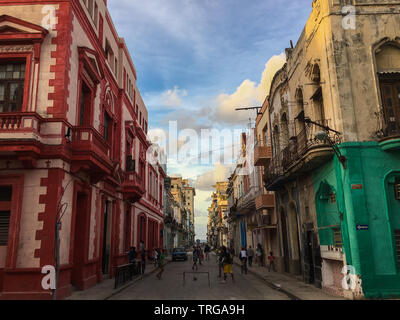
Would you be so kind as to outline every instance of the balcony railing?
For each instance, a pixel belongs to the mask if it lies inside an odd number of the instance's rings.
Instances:
[[[268,166],[272,157],[272,150],[271,146],[267,146],[264,140],[261,140],[256,142],[254,150],[254,162],[255,166]]]
[[[312,170],[314,166],[320,165],[321,161],[334,154],[329,141],[321,141],[316,138],[317,133],[322,131],[324,129],[314,124],[307,124],[298,134],[290,139],[288,145],[278,153],[273,156],[269,166],[264,169],[264,179],[266,184],[269,185],[278,180],[285,177],[289,171],[293,173]],[[341,137],[337,134],[328,133],[329,138],[336,144],[341,142]],[[315,121],[321,125],[329,127],[329,120],[325,120],[323,121]],[[307,158],[307,160],[299,166],[297,166],[303,159]],[[311,154],[313,150],[316,154]],[[323,150],[322,154],[318,152]]]
[[[30,131],[39,134],[40,132],[40,127],[43,120],[41,116],[36,113],[25,113],[19,112],[21,113],[0,113],[0,132],[23,132]]]
[[[129,199],[132,201],[136,201],[140,199],[144,194],[145,192],[145,188],[143,180],[136,172],[127,172],[123,174],[124,179],[122,187],[123,187],[123,191],[124,197],[125,199]]]
[[[72,127],[72,143],[73,147],[76,147],[80,149],[87,150],[87,151],[92,150],[96,152],[99,152],[108,157],[110,157],[110,146],[100,134],[92,127]]]
[[[257,210],[270,208],[274,208],[275,204],[275,195],[273,194],[263,194],[257,197],[255,202],[256,204],[256,208]]]
[[[386,117],[385,112],[385,111],[382,107],[379,112],[375,113],[376,118],[377,116],[378,125],[378,129],[376,132],[377,137],[383,140],[388,138],[395,137],[400,137],[400,120],[395,117]]]

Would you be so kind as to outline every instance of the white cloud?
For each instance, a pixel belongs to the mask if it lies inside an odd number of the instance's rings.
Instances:
[[[201,190],[208,191],[212,191],[214,190],[213,186],[218,182],[226,181],[229,177],[231,173],[231,167],[220,164],[216,164],[214,169],[206,172],[198,176],[197,179],[194,184],[195,188]]]
[[[187,92],[186,90],[182,90],[175,86],[174,89],[165,91],[161,96],[161,101],[162,105],[173,108],[178,107],[182,105],[182,98],[187,96]]]
[[[272,57],[266,64],[259,84],[256,83],[247,79],[242,82],[242,83],[233,94],[221,94],[215,99],[218,106],[215,115],[215,119],[220,122],[234,124],[250,118],[254,118],[255,111],[244,112],[239,115],[235,109],[240,107],[261,106],[269,93],[270,88],[273,78],[276,73],[284,64],[286,62],[285,55],[282,53],[281,55]]]

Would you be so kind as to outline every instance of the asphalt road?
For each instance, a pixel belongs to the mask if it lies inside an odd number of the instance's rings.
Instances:
[[[109,300],[289,300],[288,296],[267,286],[263,281],[250,274],[242,275],[239,267],[234,266],[234,270],[235,282],[233,283],[231,278],[227,278],[227,283],[224,285],[218,277],[218,267],[215,256],[211,256],[209,261],[204,261],[202,266],[199,266],[198,274],[191,274],[192,270],[192,263],[189,256],[189,261],[183,262],[169,262],[165,268],[162,280],[158,280],[154,273],[124,290]],[[211,288],[209,286],[208,275],[200,272],[209,272],[210,276]],[[186,276],[186,281],[184,286],[183,275],[184,272],[189,272]]]

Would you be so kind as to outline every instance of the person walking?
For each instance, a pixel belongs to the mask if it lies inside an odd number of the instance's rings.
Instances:
[[[199,258],[199,252],[197,247],[194,247],[193,254],[193,263],[192,270],[194,270],[198,271],[198,267],[197,263]]]
[[[271,272],[271,267],[275,273],[276,272],[275,265],[274,260],[275,262],[275,258],[272,251],[271,250],[269,257],[268,256],[269,266],[269,272]]]
[[[247,252],[246,248],[243,247],[240,253],[239,260],[240,258],[241,264],[241,272],[243,275],[243,273],[247,274]]]
[[[159,271],[156,276],[157,276],[158,279],[161,280],[162,275],[164,271],[165,260],[165,256],[163,250],[161,249],[159,253],[158,262]]]
[[[223,258],[224,274],[224,279],[223,283],[226,283],[227,279],[227,275],[230,274],[232,278],[232,281],[235,282],[234,278],[233,269],[233,257],[229,249],[227,251],[225,247]]]
[[[210,253],[210,248],[208,244],[206,244],[204,251],[205,253],[206,261],[209,261],[210,259],[209,255]]]
[[[217,250],[217,261],[219,269],[219,274],[218,278],[222,278],[223,263],[223,259],[225,251],[226,251],[226,247],[223,246]]]
[[[136,247],[131,247],[129,253],[128,251],[128,256],[129,264],[134,264],[136,260],[137,256],[138,255],[136,251]]]
[[[159,258],[160,252],[158,248],[155,248],[154,251],[154,266],[155,268],[158,267],[159,263],[159,260],[158,262]]]
[[[202,265],[202,261],[204,260],[204,255],[203,250],[199,245],[198,249],[199,253],[199,264]]]
[[[250,267],[252,267],[253,259],[254,255],[254,251],[250,245],[247,251],[247,255],[249,266]]]
[[[264,254],[261,244],[258,244],[257,246],[256,253],[259,266],[259,267],[263,267],[264,265]]]

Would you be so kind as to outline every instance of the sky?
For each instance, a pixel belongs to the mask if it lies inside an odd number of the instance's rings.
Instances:
[[[235,137],[255,120],[256,111],[234,111],[237,107],[261,106],[268,94],[272,78],[285,62],[285,48],[290,47],[290,39],[295,44],[300,36],[311,11],[312,0],[254,0],[248,1],[228,0],[108,0],[109,10],[120,37],[124,38],[138,73],[138,86],[149,113],[149,127],[151,139],[160,144],[168,156],[167,171],[169,175],[187,177],[196,189],[195,210],[196,238],[205,240],[208,211],[214,184],[227,179],[231,173],[236,155],[233,151],[223,159],[217,154],[229,146],[237,146],[239,141]],[[200,135],[206,128],[213,137],[222,130],[228,130],[233,138],[210,141],[207,135]],[[177,140],[171,129],[171,121],[177,125]],[[176,148],[170,143],[176,140]]]

